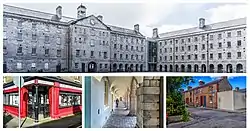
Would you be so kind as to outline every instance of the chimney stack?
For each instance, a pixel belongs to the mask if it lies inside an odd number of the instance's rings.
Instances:
[[[139,32],[139,24],[135,24],[134,26],[134,30],[137,32]]]
[[[102,15],[98,15],[97,18],[101,21],[103,21],[103,16]]]
[[[62,7],[60,6],[59,5],[56,9],[56,15],[60,21],[61,17],[62,19]]]
[[[205,19],[203,18],[199,18],[199,28],[201,29],[205,27]]]
[[[158,38],[159,37],[158,34],[158,28],[154,28],[153,31],[153,38]]]

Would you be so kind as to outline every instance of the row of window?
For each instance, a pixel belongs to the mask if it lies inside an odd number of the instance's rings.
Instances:
[[[210,40],[215,40],[215,36],[214,38],[215,35],[209,35],[209,38],[205,38],[207,37],[204,35],[202,36],[201,37],[201,41]],[[180,41],[179,40],[175,40],[175,44],[179,44],[177,43],[179,42],[182,44],[186,42],[185,41],[186,39],[189,44],[191,42],[191,38],[189,38],[183,39],[185,38],[181,39]],[[160,41],[159,43],[161,47],[164,42],[165,44],[166,45],[168,41],[170,42],[168,43],[173,44],[173,40],[167,40],[165,41]],[[237,37],[241,37],[242,35],[242,31],[240,30],[238,31],[236,31],[236,35]],[[227,32],[227,33],[226,37],[229,38],[233,37],[232,34],[232,32]],[[222,33],[218,33],[220,34],[217,34],[217,39],[219,39],[219,40],[223,38]],[[198,41],[199,37],[197,36],[193,38],[193,42],[198,42],[199,40]]]
[[[239,40],[237,42],[237,47],[241,47],[242,46],[242,42],[243,41]],[[227,48],[232,48],[232,44],[229,40],[227,43]],[[206,50],[206,46],[207,45],[203,44],[202,43],[201,50]],[[222,42],[219,42],[218,44],[218,48],[223,48]],[[210,43],[209,46],[210,49],[213,49],[214,48],[214,44],[212,43]],[[198,45],[194,45],[194,51],[197,51],[198,49]],[[175,52],[178,52],[179,51],[179,47],[175,47]],[[180,51],[185,51],[184,45],[183,47],[182,45]],[[191,51],[191,46],[189,45],[187,49],[189,51]],[[170,46],[169,51],[171,54],[173,49],[171,47]],[[164,48],[164,52],[167,53],[167,48]],[[160,51],[158,52],[163,53],[163,50],[161,49],[158,50]]]
[[[129,50],[129,46],[127,44],[125,47],[126,50]],[[117,47],[117,44],[114,44],[114,49],[118,49]],[[134,51],[134,46],[131,46],[130,50],[131,48],[131,51]],[[139,47],[137,45],[135,49],[137,50],[135,51],[139,51]],[[122,50],[123,50],[123,44],[122,46],[121,44],[119,49]],[[143,47],[141,47],[140,51],[143,52]]]
[[[66,92],[60,92],[59,95],[59,106],[62,107],[77,106],[82,104],[81,99],[81,94],[72,93]]]
[[[18,92],[14,92],[16,93],[11,93],[3,94],[3,103],[4,105],[17,106],[19,105],[19,101]]]
[[[77,33],[82,34],[86,34],[87,30],[86,28],[79,27],[75,27],[74,32]],[[100,37],[108,37],[109,35],[109,33],[107,32],[97,31],[100,33],[98,33]],[[98,32],[93,29],[90,29],[90,31],[91,35],[95,35],[95,32]]]
[[[78,42],[76,37],[75,36],[75,43],[77,43],[77,42],[86,44],[87,40],[87,38],[83,38],[83,39],[80,37],[78,38]],[[104,45],[109,46],[109,41],[99,40],[99,45],[101,45],[106,46]],[[90,42],[90,46],[93,47],[98,44],[98,41],[93,39],[91,39]]]
[[[131,37],[130,42],[128,37],[120,37],[112,36],[114,41],[118,41],[116,40],[123,42],[130,43],[135,44],[133,43],[139,44],[139,43],[143,44],[144,43],[144,39],[135,38]],[[119,38],[119,39],[118,40],[118,38]]]
[[[17,63],[17,69],[21,70],[23,68],[22,63]],[[49,63],[45,63],[44,65],[44,69],[47,70],[49,69]],[[36,68],[36,63],[31,63],[31,68]],[[26,66],[27,66],[27,65],[26,64]]]
[[[131,55],[130,59],[131,57],[131,61],[132,59],[133,61],[135,56],[135,60],[139,60],[139,55]],[[126,58],[128,61],[129,57],[129,54],[126,54],[125,56],[125,60]],[[117,54],[115,52],[114,56],[114,59],[117,59]],[[123,54],[120,54],[120,58],[118,59],[123,59]],[[143,55],[141,55],[140,60],[143,60]]]
[[[232,58],[232,54],[233,53],[229,52],[227,54],[227,59],[231,59]],[[241,52],[237,52],[237,57],[236,55],[237,59],[240,59],[242,56]],[[212,53],[209,54],[209,59],[212,59],[210,60],[214,59],[214,54]],[[201,54],[201,59],[204,60],[206,59],[206,54]],[[222,59],[222,53],[218,53],[218,59]],[[198,60],[198,55],[196,54],[194,54],[194,60]],[[187,55],[187,60],[191,60],[191,55]],[[185,56],[183,55],[181,55],[181,60],[185,60]],[[179,60],[179,56],[175,56],[175,60]],[[166,61],[167,60],[167,56],[164,56],[164,60]],[[159,59],[160,59],[161,62],[163,60],[161,55]],[[174,59],[172,58],[174,57],[170,56],[170,60]]]

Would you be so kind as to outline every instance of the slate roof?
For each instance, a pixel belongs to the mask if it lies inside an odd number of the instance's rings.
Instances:
[[[118,32],[123,33],[134,35],[144,36],[139,32],[137,32],[131,29],[124,28],[111,25],[107,25],[113,32],[117,32],[120,33]]]
[[[183,35],[187,34],[196,33],[204,31],[208,31],[220,29],[225,28],[238,26],[242,25],[246,25],[246,18],[241,18],[237,19],[226,21],[216,23],[205,25],[205,28],[204,29],[200,29],[198,26],[196,27],[185,29],[174,31],[163,33],[159,34],[159,37],[162,38],[169,37],[173,37],[179,35]]]

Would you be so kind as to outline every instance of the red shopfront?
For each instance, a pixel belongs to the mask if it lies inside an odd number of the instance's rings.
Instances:
[[[25,81],[24,85],[20,90],[20,117],[23,118],[28,117],[32,118],[37,122],[41,119],[45,118],[50,117],[53,119],[57,119],[66,116],[80,112],[82,112],[82,91],[81,84],[74,82],[63,80],[56,77],[25,77]]]

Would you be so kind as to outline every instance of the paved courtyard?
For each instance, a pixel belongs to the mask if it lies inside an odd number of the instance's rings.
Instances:
[[[126,111],[125,106],[123,102],[119,102],[119,104],[118,108],[115,109],[113,113],[109,118],[106,123],[103,127],[104,128],[135,128],[136,126],[136,117],[134,116],[128,116],[129,112],[129,110],[127,110]]]
[[[169,128],[246,128],[246,113],[234,113],[226,112],[215,110],[208,110],[196,108],[188,108],[188,109],[191,114],[191,120],[188,122],[173,123],[168,125]]]

